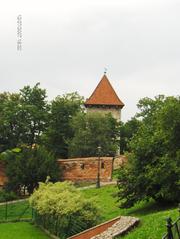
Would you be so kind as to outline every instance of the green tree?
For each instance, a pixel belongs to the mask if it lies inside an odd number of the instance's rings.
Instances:
[[[134,134],[136,134],[141,124],[141,121],[139,120],[135,117],[131,118],[130,120],[125,123],[121,122],[120,129],[120,148],[121,154],[123,154],[127,151],[129,151],[129,144]]]
[[[24,130],[23,129],[23,124],[22,120],[23,116],[21,109],[20,99],[20,95],[18,94],[12,94],[4,92],[6,93],[0,93],[0,152],[2,152],[7,149],[15,147],[20,140]]]
[[[27,189],[30,195],[36,187],[37,188],[39,182],[45,182],[48,175],[52,181],[56,181],[59,179],[60,171],[59,166],[58,168],[57,162],[53,154],[48,152],[44,147],[40,147],[30,148],[25,147],[21,149],[17,148],[12,150],[8,150],[2,153],[1,154],[1,158],[5,161],[6,167],[6,174],[8,178],[8,182],[6,186],[6,189],[20,194],[22,189]]]
[[[37,83],[34,87],[26,86],[21,90],[20,89],[20,94],[22,107],[22,111],[24,116],[23,120],[24,124],[24,132],[22,136],[22,142],[26,144],[31,146],[36,143],[39,143],[40,137],[42,133],[46,128],[49,114],[49,106],[46,100],[47,96],[46,94],[46,90],[39,87],[41,83]]]
[[[47,130],[43,136],[43,142],[49,150],[50,150],[54,153],[56,157],[63,158],[67,158],[68,156],[68,140],[69,140],[74,136],[72,128],[70,124],[71,121],[73,116],[75,116],[78,112],[82,112],[83,110],[83,97],[79,96],[77,92],[73,92],[75,93],[69,93],[62,96],[60,96],[56,97],[56,99],[52,101],[51,108],[51,112],[49,117],[48,126]]]
[[[34,87],[26,86],[17,94],[3,93],[0,94],[0,153],[7,149],[16,147],[16,146],[24,144],[32,146],[34,143],[38,143],[40,136],[46,127],[48,116],[48,105],[46,101],[46,91],[40,88],[38,83]]]
[[[97,155],[97,147],[101,145],[101,155],[106,156],[114,156],[118,149],[119,141],[119,125],[115,119],[109,114],[103,115],[99,113],[91,113],[85,114],[81,113],[73,118],[72,123],[72,127],[74,131],[74,137],[69,142],[69,157],[80,157],[93,156]]]
[[[168,97],[160,96],[153,99],[155,100],[146,98],[141,100],[138,105],[140,111],[139,116],[142,120],[142,123],[137,133],[132,138],[130,144],[130,149],[131,151],[128,157],[128,163],[121,168],[119,174],[119,197],[122,202],[121,206],[128,207],[141,200],[152,198],[159,202],[166,201],[178,201],[180,197],[180,97]]]

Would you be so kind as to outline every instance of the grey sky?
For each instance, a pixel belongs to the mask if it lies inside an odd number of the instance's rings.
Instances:
[[[0,12],[0,91],[15,91],[27,84],[33,85],[39,81],[42,87],[46,88],[49,98],[52,99],[56,96],[68,92],[77,91],[86,98],[89,97],[103,75],[104,67],[108,68],[107,76],[114,87],[120,98],[125,104],[122,114],[123,122],[133,116],[137,110],[136,105],[139,99],[146,96],[152,97],[158,94],[173,95],[178,95],[180,91],[180,0],[53,0],[49,1],[45,0],[5,0],[1,1]],[[17,52],[16,47],[17,36],[16,32],[17,24],[16,18],[20,13],[22,16],[22,31],[23,35],[22,52]]]

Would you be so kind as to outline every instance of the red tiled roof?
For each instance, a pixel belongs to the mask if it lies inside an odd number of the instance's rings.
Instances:
[[[119,98],[113,88],[108,79],[106,75],[104,75],[101,80],[92,94],[89,99],[86,100],[85,105],[85,106],[92,105],[108,105],[119,106],[122,108],[124,105],[122,101]]]

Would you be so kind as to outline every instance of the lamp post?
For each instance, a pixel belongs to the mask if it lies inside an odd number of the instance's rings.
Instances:
[[[98,148],[98,162],[97,175],[97,179],[96,188],[100,188],[100,156],[101,150],[101,146],[98,146],[97,150]]]

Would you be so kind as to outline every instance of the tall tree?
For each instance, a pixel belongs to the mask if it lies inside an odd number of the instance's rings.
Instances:
[[[12,148],[16,146],[18,142],[22,141],[21,140],[22,135],[24,131],[23,119],[23,115],[21,109],[21,103],[20,96],[19,94],[1,93],[0,96],[0,152],[1,152],[9,148]]]
[[[1,153],[1,160],[4,160],[6,167],[6,173],[8,180],[6,187],[7,190],[13,191],[20,194],[23,188],[27,190],[31,194],[34,189],[38,187],[39,182],[45,182],[48,175],[50,178],[50,180],[54,182],[59,180],[60,170],[57,164],[57,161],[53,154],[49,152],[43,147],[36,147],[32,148],[28,147],[23,147],[21,148],[17,148],[10,150],[4,151],[6,152]]]
[[[78,113],[83,111],[83,97],[79,96],[80,95],[76,92],[72,92],[74,93],[69,93],[62,96],[59,96],[55,98],[56,99],[52,101],[51,108],[51,112],[49,117],[48,126],[47,130],[43,136],[43,141],[47,148],[53,152],[56,156],[56,157],[63,158],[67,158],[68,156],[68,141],[72,138],[74,134],[72,128],[70,124],[71,119]]]
[[[129,145],[131,140],[133,136],[134,135],[136,134],[141,124],[141,121],[139,120],[135,117],[132,118],[125,123],[121,122],[120,129],[120,148],[121,154],[123,154],[127,151],[129,151]]]
[[[93,156],[97,155],[97,147],[101,145],[101,155],[106,156],[114,156],[118,150],[119,140],[119,123],[110,115],[112,114],[103,115],[99,113],[93,113],[83,114],[81,113],[74,117],[72,121],[72,127],[74,131],[74,137],[69,142],[69,157],[78,157]]]
[[[34,144],[39,142],[40,137],[42,133],[46,128],[48,120],[49,110],[49,106],[46,100],[47,96],[46,94],[46,90],[39,87],[40,85],[38,82],[34,87],[26,86],[21,90],[20,91],[21,102],[22,104],[22,109],[24,117],[24,133],[22,139],[23,143],[27,144],[31,146]]]
[[[39,142],[39,138],[43,130],[45,129],[48,117],[48,105],[46,99],[46,91],[40,88],[38,83],[33,87],[27,86],[20,90],[20,93],[15,94],[5,93],[0,93],[0,152],[1,152],[9,148],[13,148],[19,145],[23,144],[32,145]]]
[[[120,169],[119,176],[119,197],[123,202],[122,206],[129,207],[138,201],[146,199],[152,198],[159,202],[166,201],[178,201],[180,197],[180,118],[180,97],[168,97],[160,96],[153,99],[146,98],[141,100],[138,105],[141,112],[139,114],[142,120],[141,126],[130,142],[130,148],[131,152],[128,158],[128,163]]]

